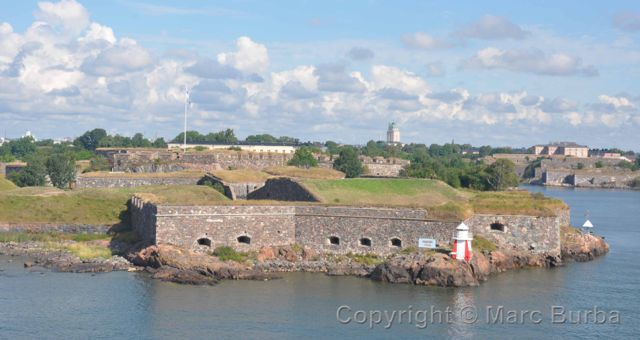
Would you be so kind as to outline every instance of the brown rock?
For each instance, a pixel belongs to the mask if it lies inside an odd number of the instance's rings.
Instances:
[[[262,262],[269,260],[275,259],[276,257],[275,253],[272,247],[266,247],[266,246],[261,248],[257,256],[257,261]]]

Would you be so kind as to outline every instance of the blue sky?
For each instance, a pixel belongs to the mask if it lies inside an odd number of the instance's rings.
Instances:
[[[26,1],[0,1],[0,112],[1,132],[15,138],[28,129],[42,137],[74,136],[98,125],[114,133],[172,137],[180,131],[183,87],[191,87],[190,127],[205,132],[231,127],[241,136],[258,133],[295,136],[304,140],[334,140],[357,144],[382,137],[388,121],[398,121],[405,142],[441,143],[452,140],[476,144],[526,146],[551,141],[570,140],[598,147],[616,146],[640,151],[637,131],[640,126],[640,2],[634,1],[585,2],[581,1],[459,1],[454,3],[414,1],[79,1],[67,0],[50,2]]]

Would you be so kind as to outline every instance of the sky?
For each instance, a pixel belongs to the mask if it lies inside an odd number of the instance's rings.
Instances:
[[[518,147],[557,141],[573,141],[596,148],[615,147],[640,151],[640,2],[636,1],[464,1],[250,1],[96,1],[0,1],[0,134],[9,138],[22,136],[28,129],[38,138],[74,137],[97,126],[126,136],[142,131],[146,136],[172,138],[182,131],[186,88],[190,90],[189,129],[205,133],[233,127],[239,137],[262,133],[296,137],[304,141],[334,141],[358,144],[384,139],[388,123],[394,121],[400,128],[403,142],[434,143],[449,142]]]

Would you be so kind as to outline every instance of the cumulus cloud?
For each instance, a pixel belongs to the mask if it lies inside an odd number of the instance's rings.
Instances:
[[[192,74],[202,78],[213,79],[236,79],[241,76],[241,72],[233,67],[228,65],[223,65],[216,60],[208,58],[201,58],[192,65],[185,68],[185,71]]]
[[[248,37],[244,36],[237,39],[236,44],[237,52],[219,53],[216,60],[224,65],[230,65],[244,72],[251,73],[262,73],[266,71],[269,65],[269,58],[267,48],[263,45],[253,41]]]
[[[45,22],[54,27],[62,29],[68,33],[75,34],[79,33],[85,29],[89,24],[89,14],[85,7],[74,0],[63,0],[57,3],[49,2],[38,2],[38,9],[34,15],[39,20]]]
[[[462,38],[493,40],[504,39],[523,39],[530,35],[530,32],[524,30],[519,26],[513,23],[506,18],[500,16],[486,15],[480,19],[480,20],[469,25],[456,32],[455,35]]]
[[[422,49],[426,50],[448,48],[452,47],[452,44],[443,40],[434,37],[426,33],[422,32],[416,32],[416,33],[404,35],[402,38],[402,42],[406,47],[416,49]]]
[[[572,56],[562,53],[556,53],[548,55],[538,49],[520,50],[504,50],[492,47],[488,47],[479,51],[469,58],[462,61],[460,65],[461,69],[504,69],[516,72],[522,72],[554,76],[597,76],[598,72],[594,65],[583,65],[581,58]]]
[[[365,86],[355,74],[348,74],[345,65],[337,63],[325,64],[317,66],[313,74],[318,78],[318,89],[322,91],[335,92],[362,92],[365,90]]]
[[[152,64],[153,59],[150,53],[144,48],[138,45],[133,39],[121,39],[119,43],[108,48],[100,52],[95,58],[89,59],[82,65],[82,70],[89,74],[103,76],[111,76],[140,70]]]
[[[634,31],[640,31],[640,12],[624,11],[616,14],[613,18],[613,23],[615,27],[621,30],[633,32]]]
[[[428,77],[442,76],[445,72],[443,61],[418,64],[417,71],[380,63],[370,66],[346,62],[327,63],[318,65],[294,65],[276,71],[270,67],[269,52],[266,46],[247,37],[238,37],[233,48],[206,55],[186,50],[173,50],[156,55],[134,40],[119,36],[108,26],[90,21],[87,10],[72,0],[42,6],[37,12],[37,21],[18,34],[9,23],[0,23],[0,118],[21,129],[34,122],[47,122],[47,130],[57,128],[71,135],[100,125],[128,133],[155,129],[168,135],[176,132],[175,123],[181,124],[185,87],[192,88],[190,122],[195,127],[210,131],[225,126],[239,128],[239,133],[267,132],[285,134],[295,130],[301,137],[313,133],[332,138],[338,130],[354,141],[376,129],[384,122],[395,120],[417,133],[421,127],[452,126],[459,120],[481,126],[548,126],[557,120],[576,125],[620,126],[624,124],[640,125],[639,98],[624,94],[603,94],[593,102],[579,106],[570,98],[539,95],[522,91],[503,91],[491,93],[472,92],[462,87],[452,89],[431,84]],[[490,48],[481,51],[464,62],[462,68],[500,69],[550,75],[587,75],[596,69],[582,64],[578,58],[560,54],[548,55],[537,50],[513,51]],[[354,60],[365,60],[373,58],[372,50],[351,44],[336,50],[348,50],[347,57]],[[436,39],[414,34],[410,40],[414,48],[440,48],[448,45]]]
[[[578,102],[565,98],[557,97],[549,100],[544,100],[540,106],[542,110],[546,112],[553,113],[562,113],[571,111],[575,111],[578,107]]]
[[[371,50],[367,48],[361,47],[353,47],[347,52],[347,56],[352,59],[360,61],[361,60],[365,60],[372,59],[374,56],[374,52]]]

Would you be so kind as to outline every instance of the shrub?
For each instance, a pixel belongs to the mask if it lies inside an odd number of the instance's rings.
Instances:
[[[345,173],[347,178],[352,178],[360,176],[363,173],[364,169],[362,164],[358,157],[357,151],[351,147],[343,147],[340,152],[339,157],[335,161],[333,166],[335,170],[341,171]]]
[[[602,168],[604,165],[602,161],[598,161],[595,163],[595,167],[598,168]]]
[[[217,257],[222,261],[226,261],[245,262],[247,259],[247,254],[235,251],[233,248],[226,246],[220,246],[215,249],[212,254]]]
[[[631,185],[631,187],[636,188],[640,188],[640,176],[632,180]]]
[[[383,262],[383,259],[377,255],[373,254],[354,254],[350,253],[346,255],[348,256],[347,257],[351,258],[354,262],[370,266],[379,264]]]
[[[297,150],[292,158],[288,163],[288,165],[304,168],[317,167],[318,163],[317,159],[315,157],[309,148],[305,147],[302,147]]]
[[[473,239],[473,241],[472,246],[474,250],[484,252],[488,252],[495,251],[498,247],[492,242],[479,235],[475,235]]]

